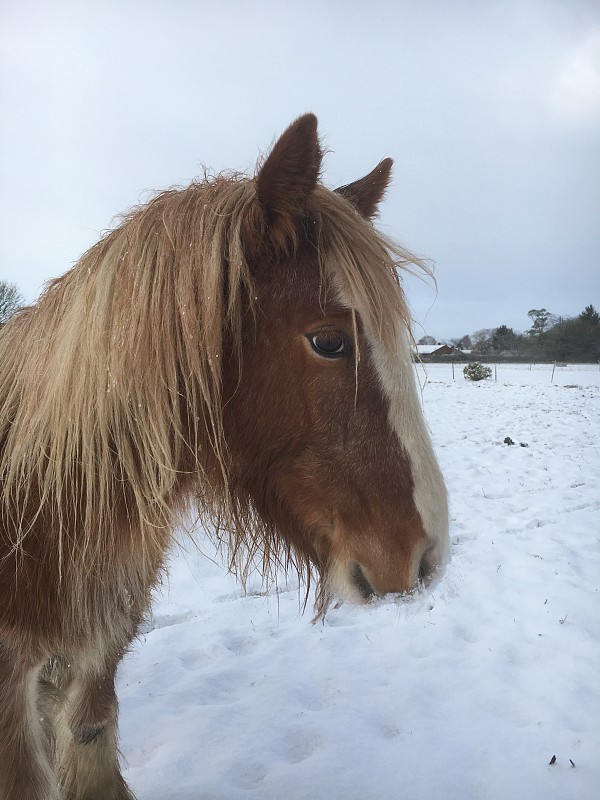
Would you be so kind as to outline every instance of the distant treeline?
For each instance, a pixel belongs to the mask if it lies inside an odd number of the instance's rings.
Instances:
[[[450,344],[461,351],[468,350],[471,354],[465,357],[466,360],[495,361],[507,360],[528,362],[533,361],[562,361],[595,362],[600,360],[600,315],[592,305],[588,305],[577,317],[562,317],[554,315],[545,309],[532,309],[527,313],[532,322],[531,328],[523,333],[518,333],[505,325],[492,329],[482,329],[458,339],[450,340]],[[457,352],[454,356],[439,357],[442,361],[453,357],[462,359]]]

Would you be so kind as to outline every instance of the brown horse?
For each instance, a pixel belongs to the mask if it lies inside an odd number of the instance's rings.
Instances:
[[[397,270],[418,261],[375,229],[371,222],[389,179],[392,160],[385,159],[366,177],[332,192],[318,182],[322,158],[314,115],[307,114],[287,128],[253,178],[230,174],[165,192],[132,213],[88,251],[68,273],[50,283],[38,303],[14,316],[0,335],[0,800],[124,800],[132,797],[120,773],[117,756],[115,671],[149,605],[151,589],[160,577],[176,526],[193,510],[217,537],[228,536],[233,563],[262,556],[265,569],[282,563],[319,580],[318,607],[322,613],[333,596],[359,601],[389,592],[409,592],[445,561],[448,548],[446,493],[420,409],[411,363],[409,317]]]

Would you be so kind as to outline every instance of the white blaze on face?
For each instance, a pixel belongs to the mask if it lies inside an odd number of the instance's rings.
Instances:
[[[386,347],[381,341],[373,336],[368,336],[371,346],[371,356],[389,405],[389,422],[409,459],[413,483],[413,498],[430,546],[429,560],[440,574],[449,560],[450,543],[449,536],[448,502],[445,484],[433,448],[423,415],[416,383],[414,366],[406,332],[398,325],[391,339],[392,344]]]
[[[378,332],[366,329],[373,364],[389,406],[388,420],[392,433],[396,435],[410,465],[413,488],[413,500],[427,539],[425,557],[421,548],[415,548],[414,563],[410,565],[410,574],[418,577],[422,558],[433,576],[441,575],[449,560],[450,552],[448,498],[444,480],[436,458],[421,406],[408,334],[404,321],[398,317],[387,322],[386,335],[387,342],[383,342]],[[329,578],[329,584],[337,595],[352,600],[364,600],[348,565],[333,564]],[[344,289],[344,282],[331,270],[338,301],[348,308],[355,308],[365,322],[370,314],[361,314],[360,304],[352,302],[352,291]],[[360,381],[360,364],[358,377]]]

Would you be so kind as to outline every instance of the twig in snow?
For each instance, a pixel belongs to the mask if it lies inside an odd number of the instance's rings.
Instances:
[[[556,763],[556,755],[553,755],[551,759],[550,760],[549,765],[552,765]]]

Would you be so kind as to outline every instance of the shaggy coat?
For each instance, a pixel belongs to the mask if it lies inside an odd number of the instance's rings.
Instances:
[[[446,492],[420,411],[409,351],[409,316],[397,271],[420,261],[377,231],[371,221],[389,180],[391,161],[387,158],[363,179],[333,192],[318,182],[322,158],[314,115],[307,114],[287,129],[252,179],[232,173],[164,192],[126,216],[64,275],[50,283],[37,304],[18,313],[0,332],[0,800],[124,800],[132,797],[121,776],[117,758],[115,671],[148,607],[177,526],[193,516],[230,548],[231,564],[244,577],[245,565],[262,558],[264,571],[281,564],[318,579],[318,605],[322,613],[333,594],[356,600],[391,591],[410,591],[444,562],[447,552]]]

